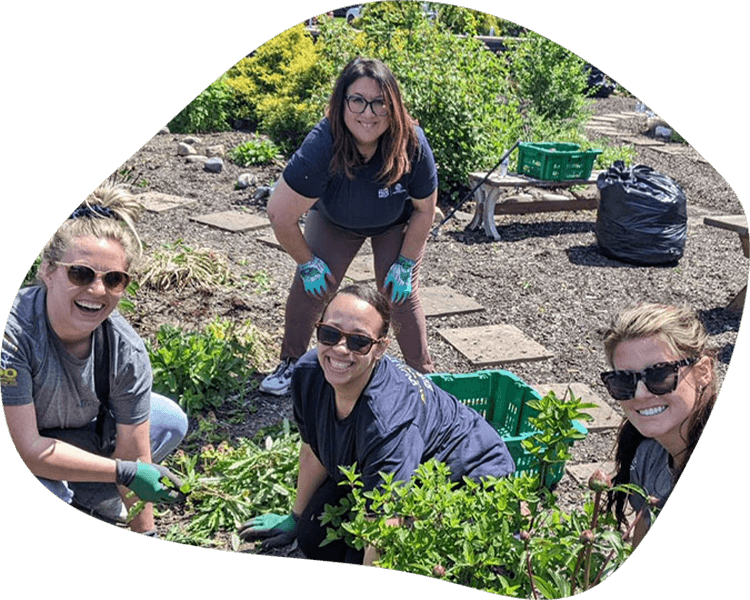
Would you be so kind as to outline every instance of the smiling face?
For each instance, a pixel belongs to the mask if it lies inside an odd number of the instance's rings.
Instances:
[[[705,366],[700,362],[690,367],[684,367],[680,369],[677,388],[673,392],[662,395],[655,395],[647,389],[643,381],[638,381],[634,398],[620,402],[626,417],[642,435],[648,438],[654,438],[675,457],[685,448],[687,436],[687,419],[691,414],[696,403],[698,382],[705,385],[705,380],[698,381],[706,371]],[[623,341],[616,346],[613,355],[613,367],[617,370],[639,371],[656,363],[667,362],[683,358],[674,354],[664,340],[657,336]]]
[[[355,401],[368,382],[377,361],[386,352],[387,342],[375,343],[365,356],[351,351],[347,348],[344,336],[333,346],[321,344],[317,347],[318,359],[326,379],[332,386],[336,392],[337,397],[344,397]],[[346,293],[339,293],[330,303],[321,320],[325,324],[333,326],[343,331],[362,334],[374,339],[379,339],[384,324],[383,319],[376,309],[366,301]]]
[[[105,288],[100,274],[89,284],[82,286],[75,285],[69,281],[66,267],[61,265],[52,266],[45,262],[42,266],[42,278],[47,288],[47,313],[53,329],[62,342],[73,354],[85,356],[88,352],[91,333],[109,316],[116,307],[124,292],[114,293]],[[74,239],[60,262],[86,265],[97,271],[127,271],[127,262],[124,250],[118,242],[106,238],[83,237]]]
[[[367,160],[372,156],[377,148],[379,138],[389,128],[390,122],[389,116],[376,116],[369,105],[362,114],[353,113],[344,102],[344,123],[354,138],[359,151]],[[346,91],[347,96],[358,95],[369,101],[377,98],[384,99],[383,92],[377,81],[369,77],[360,77],[351,84]]]

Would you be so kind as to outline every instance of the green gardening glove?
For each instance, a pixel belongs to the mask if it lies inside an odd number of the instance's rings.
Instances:
[[[172,503],[184,498],[185,494],[181,491],[182,481],[168,469],[160,465],[145,462],[125,461],[117,459],[116,476],[116,483],[125,486],[134,492],[140,500],[147,502],[163,502]]]
[[[263,549],[284,546],[290,544],[296,539],[299,517],[292,512],[288,515],[266,514],[256,517],[247,522],[241,526],[238,532],[239,537],[245,541],[250,541],[258,539],[263,539],[262,545]]]
[[[387,289],[388,285],[392,283],[391,296],[392,303],[400,303],[407,299],[411,294],[412,290],[412,270],[416,262],[401,255],[400,255],[390,268],[383,286]]]

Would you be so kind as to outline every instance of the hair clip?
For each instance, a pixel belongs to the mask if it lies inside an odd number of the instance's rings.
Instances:
[[[74,219],[86,217],[90,218],[95,214],[102,217],[118,220],[118,215],[113,210],[107,207],[99,205],[82,205],[75,210],[70,216],[69,219]]]

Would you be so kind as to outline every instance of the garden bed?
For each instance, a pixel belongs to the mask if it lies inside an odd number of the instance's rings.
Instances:
[[[733,351],[741,316],[724,308],[747,281],[748,266],[736,235],[703,225],[701,214],[742,214],[740,202],[721,176],[692,149],[682,144],[686,152],[672,155],[639,145],[634,164],[645,164],[675,179],[686,192],[691,219],[684,256],[675,267],[636,267],[605,258],[598,250],[594,232],[597,211],[560,212],[496,216],[501,241],[492,241],[481,233],[467,232],[455,218],[443,225],[438,236],[429,240],[421,273],[423,286],[446,285],[482,304],[484,312],[428,319],[429,346],[438,372],[463,373],[475,370],[471,364],[437,334],[439,328],[511,323],[554,354],[552,359],[503,366],[531,384],[578,382],[586,384],[601,398],[609,401],[597,374],[606,366],[599,334],[612,313],[634,300],[689,304],[699,311],[717,351],[720,374],[724,375]],[[238,283],[209,291],[186,290],[162,292],[140,289],[135,299],[135,310],[127,317],[142,336],[150,338],[163,322],[189,329],[200,329],[217,315],[244,322],[249,319],[268,337],[270,351],[263,368],[274,368],[283,331],[284,306],[295,263],[279,250],[258,240],[263,231],[232,233],[190,221],[191,216],[230,210],[242,210],[265,216],[265,199],[254,200],[257,185],[240,190],[234,187],[240,173],[253,172],[260,186],[271,184],[280,174],[282,167],[240,168],[225,159],[222,173],[211,173],[177,155],[177,144],[187,136],[166,133],[155,136],[125,164],[147,183],[142,189],[195,199],[194,207],[144,215],[138,228],[149,248],[180,239],[194,248],[208,247],[227,258]],[[265,373],[260,371],[248,384],[250,390],[244,401],[217,409],[215,433],[231,438],[252,436],[260,429],[291,418],[291,398],[266,396],[254,390]],[[593,432],[573,446],[573,464],[611,460],[614,432]],[[206,146],[223,144],[227,150],[249,138],[251,133],[235,131],[200,136]],[[634,110],[636,99],[616,96],[595,101],[597,114]],[[575,507],[584,495],[566,473],[558,487],[561,506]],[[190,514],[173,511],[158,519],[161,534],[172,524],[190,519]],[[642,121],[634,119],[619,123],[624,135],[642,135]],[[220,535],[220,547],[230,548],[229,535]],[[196,417],[191,415],[191,432],[197,429]],[[398,355],[396,343],[388,350]]]

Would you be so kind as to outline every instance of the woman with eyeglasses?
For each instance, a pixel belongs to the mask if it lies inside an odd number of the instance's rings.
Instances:
[[[379,60],[356,58],[347,64],[338,78],[328,104],[327,114],[308,135],[287,165],[269,201],[268,213],[277,239],[298,265],[286,303],[285,326],[278,368],[261,382],[260,390],[280,396],[288,393],[292,370],[297,359],[306,352],[318,316],[326,299],[336,290],[357,252],[367,238],[371,241],[377,285],[390,299],[397,330],[396,336],[405,362],[419,372],[432,372],[433,366],[427,346],[425,319],[418,292],[419,270],[428,234],[433,223],[437,196],[437,173],[432,152],[424,133],[405,109],[397,81],[389,69]],[[303,234],[298,221],[307,212]]]
[[[2,402],[11,438],[26,465],[50,491],[65,501],[105,521],[125,523],[128,508],[140,499],[149,504],[128,524],[133,531],[156,536],[152,503],[179,499],[181,481],[158,463],[177,447],[187,431],[187,417],[176,403],[151,391],[152,377],[149,357],[143,342],[116,309],[129,283],[129,271],[141,253],[141,242],[132,223],[140,207],[123,187],[105,185],[96,190],[55,233],[42,252],[37,284],[20,290],[12,307],[3,338],[0,360]]]
[[[692,453],[713,407],[718,389],[713,353],[706,347],[708,336],[696,314],[688,308],[657,304],[639,304],[628,308],[615,317],[604,337],[605,354],[613,370],[602,373],[601,378],[611,396],[620,402],[625,418],[618,434],[616,449],[616,472],[613,484],[634,483],[656,499],[656,507],[662,508]],[[650,508],[640,495],[619,492],[609,495],[609,509],[613,508],[620,524],[626,523],[625,501],[629,500],[636,516],[645,507],[643,517],[637,521],[633,534],[633,546],[637,546],[650,526],[652,518]]]
[[[327,534],[319,518],[326,504],[336,505],[347,493],[347,487],[338,485],[343,478],[338,466],[356,465],[366,492],[381,482],[380,473],[393,473],[395,480],[408,480],[420,464],[432,458],[447,464],[453,481],[461,481],[464,476],[477,480],[488,476],[503,477],[515,471],[515,465],[500,435],[477,413],[409,367],[386,354],[390,316],[389,303],[378,291],[365,286],[347,286],[333,295],[316,326],[318,346],[301,357],[293,373],[291,390],[295,417],[302,438],[297,495],[290,515],[267,514],[248,521],[239,529],[240,538],[247,540],[262,539],[264,548],[288,545],[296,538],[300,549],[308,558],[338,562],[362,563],[367,555],[339,541],[320,547]]]

